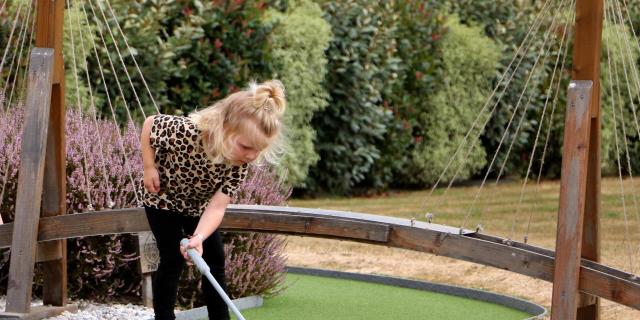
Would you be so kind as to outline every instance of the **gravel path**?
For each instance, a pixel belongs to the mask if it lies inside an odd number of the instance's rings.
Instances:
[[[153,309],[144,307],[139,305],[135,305],[129,304],[125,305],[117,304],[96,304],[83,301],[75,301],[70,303],[78,304],[78,313],[72,313],[66,312],[58,316],[45,319],[46,320],[120,320],[124,319],[129,320],[153,320]],[[6,299],[3,295],[0,299],[0,311],[4,311],[6,303]],[[42,300],[36,300],[32,302],[32,306],[42,305]]]

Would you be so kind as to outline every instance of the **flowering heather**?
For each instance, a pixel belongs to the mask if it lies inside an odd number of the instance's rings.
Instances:
[[[286,258],[283,253],[286,242],[283,236],[271,234],[247,233],[226,233],[225,238],[225,245],[226,259],[225,264],[227,283],[230,295],[235,298],[259,294],[267,296],[274,295],[283,289],[286,263]],[[258,167],[254,166],[242,187],[234,199],[234,203],[243,204],[276,205],[284,205],[291,194],[291,188],[284,188],[273,168]]]
[[[101,120],[94,121],[89,115],[82,115],[78,110],[68,110],[66,114],[66,193],[67,214],[110,208],[135,207],[137,203],[132,181],[138,181],[142,174],[142,165],[139,153],[138,133],[133,125],[129,125],[119,139],[118,134],[122,131],[112,122]],[[137,270],[137,239],[132,235],[113,235],[72,239],[68,241],[68,268],[69,292],[71,297],[92,298],[98,300],[109,300],[115,297],[140,295],[140,276]],[[0,177],[7,175],[0,201],[0,212],[6,222],[13,221],[17,186],[24,108],[19,106],[0,115],[0,169]],[[4,280],[8,272],[8,254],[0,258],[0,279]],[[40,293],[41,272],[37,272],[35,292]]]
[[[141,187],[142,167],[139,144],[139,130],[131,123],[123,130],[111,121],[100,120],[94,121],[90,114],[81,114],[78,110],[68,110],[66,114],[66,138],[67,214],[114,208],[135,207],[139,205],[139,195],[133,191]],[[141,295],[141,279],[137,263],[138,258],[137,239],[132,235],[112,235],[71,239],[68,243],[68,267],[69,293],[72,298],[94,299],[100,301],[120,300]],[[283,283],[285,260],[281,253],[284,248],[284,238],[273,235],[257,234],[235,234],[227,233],[225,242],[228,288],[232,296],[237,297],[253,294],[273,294],[279,291]],[[22,107],[17,107],[5,112],[0,111],[0,212],[5,222],[12,222],[14,213],[24,112]],[[272,169],[252,167],[244,185],[234,199],[234,203],[276,205],[282,205],[290,195],[290,188],[285,188]],[[195,298],[200,278],[192,269],[187,269],[181,287],[181,303],[186,306],[199,304]],[[0,292],[5,291],[9,257],[8,250],[0,251]],[[36,295],[41,291],[41,272],[36,272]]]

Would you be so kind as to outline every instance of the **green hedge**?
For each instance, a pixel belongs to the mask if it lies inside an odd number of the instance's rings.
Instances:
[[[266,24],[275,26],[269,38],[271,55],[277,67],[273,77],[280,79],[285,84],[288,106],[285,115],[285,121],[290,149],[283,159],[281,168],[288,171],[287,179],[293,186],[304,187],[309,168],[317,162],[319,157],[314,149],[315,129],[310,126],[311,119],[315,113],[325,108],[327,104],[328,94],[322,84],[327,71],[327,60],[324,53],[332,37],[330,25],[322,17],[322,9],[310,0],[290,1],[287,11],[283,13],[272,9],[267,12]]]
[[[326,20],[331,24],[334,37],[326,53],[329,64],[325,85],[330,95],[329,105],[323,112],[315,115],[312,123],[318,133],[316,149],[322,159],[312,168],[310,176],[310,189],[323,190],[335,193],[346,193],[357,184],[363,181],[380,155],[379,146],[383,141],[387,125],[392,117],[391,111],[384,108],[382,98],[385,91],[390,90],[397,78],[398,60],[394,55],[396,47],[393,31],[397,17],[391,4],[386,2],[380,4],[362,0],[345,0],[347,1],[326,2],[323,6]]]
[[[254,80],[260,81],[270,77],[273,71],[267,42],[271,27],[263,22],[262,17],[267,8],[261,1],[173,1],[145,0],[135,2],[119,0],[111,2],[130,44],[155,97],[161,105],[163,113],[185,114],[197,108],[205,107]],[[134,77],[134,84],[146,110],[154,112],[151,102],[145,95],[141,78]],[[90,68],[96,87],[103,93],[97,62],[92,56]],[[120,81],[124,86],[126,99],[133,105],[135,99],[124,73],[118,72]],[[108,66],[107,53],[117,60],[109,37],[106,38],[109,48],[101,47],[101,63]],[[112,97],[119,97],[118,87],[110,74],[107,87]],[[135,67],[131,60],[127,60],[130,74],[136,74]],[[119,49],[124,52],[124,42],[121,37],[117,37]],[[105,25],[101,25],[102,31],[107,33]],[[116,28],[112,21],[111,27]]]
[[[481,29],[477,27],[472,28],[462,25],[454,18],[448,21],[449,32],[445,37],[442,44],[443,56],[443,86],[430,100],[433,107],[427,112],[422,113],[418,119],[424,125],[424,140],[410,154],[413,169],[407,177],[411,182],[421,185],[427,185],[435,183],[457,150],[492,90],[492,84],[489,80],[493,76],[500,57],[497,45],[489,38],[483,35]],[[463,164],[456,179],[465,180],[484,166],[486,153],[482,145],[475,138],[479,132],[476,128],[466,141],[468,146],[475,143],[477,147],[467,154],[465,147],[458,155],[444,177],[442,182],[452,180],[459,164]],[[483,123],[487,116],[484,112],[480,117],[479,123]]]
[[[443,61],[442,39],[447,36],[446,17],[442,12],[438,1],[397,1],[395,10],[399,16],[395,33],[397,48],[396,56],[400,61],[398,71],[398,81],[394,81],[392,89],[384,95],[385,105],[393,112],[393,118],[388,126],[384,141],[381,145],[382,155],[369,174],[368,185],[376,188],[416,186],[417,181],[421,181],[422,170],[418,162],[410,156],[417,149],[423,147],[428,128],[423,121],[433,113],[432,97],[443,87],[441,79],[445,73]]]

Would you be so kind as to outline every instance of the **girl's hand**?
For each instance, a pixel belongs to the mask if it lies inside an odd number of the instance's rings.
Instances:
[[[189,249],[195,249],[197,253],[201,256],[202,256],[203,252],[202,242],[204,241],[202,236],[199,235],[199,234],[195,234],[197,235],[195,236],[190,237],[188,246],[186,247],[180,246],[180,251],[184,258],[187,262],[188,265],[193,265],[193,264],[190,258],[187,253],[188,248]]]
[[[147,191],[154,193],[158,193],[160,190],[160,183],[159,174],[156,168],[154,167],[150,167],[152,168],[145,168],[143,174],[143,179],[144,185]]]

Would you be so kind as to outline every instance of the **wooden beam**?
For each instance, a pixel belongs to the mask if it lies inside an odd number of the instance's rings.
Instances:
[[[601,172],[600,163],[601,128],[600,105],[600,61],[603,15],[603,0],[578,0],[576,4],[576,15],[572,69],[572,78],[576,80],[591,80],[593,84],[590,102],[591,125],[588,150],[589,154],[587,172],[587,185],[581,254],[583,258],[595,261],[600,261],[599,237],[600,187]],[[599,303],[595,297],[581,295],[578,308],[577,319],[582,320],[594,320],[598,318]]]
[[[579,277],[582,245],[583,223],[585,206],[590,122],[589,105],[593,83],[589,81],[572,81],[569,86],[565,123],[559,211],[558,216],[556,244],[556,253],[551,315],[552,319],[576,319],[579,290]]]
[[[54,49],[54,73],[53,84],[64,83],[63,44],[63,38],[64,0],[37,0],[36,27],[35,47],[50,48]]]
[[[38,11],[36,29],[36,46],[38,47],[54,49],[54,62],[53,85],[51,99],[49,130],[47,146],[43,194],[42,217],[61,215],[66,211],[66,179],[65,138],[64,134],[65,124],[65,110],[64,103],[65,91],[63,50],[64,0],[38,0]],[[59,259],[42,263],[44,277],[43,288],[43,301],[44,305],[65,306],[67,298],[66,241],[58,241],[49,245],[57,247],[56,251],[63,253]]]
[[[53,49],[35,48],[31,55],[29,70],[29,79],[25,118],[17,193],[15,218],[13,223],[11,259],[10,265],[6,308],[6,312],[28,313],[30,309],[31,293],[33,277],[41,200],[43,186],[45,155],[48,127],[53,70]]]
[[[435,254],[494,267],[548,281],[553,279],[554,255],[553,251],[516,242],[505,246],[504,239],[485,235],[470,234],[461,235],[457,232],[447,232],[441,231],[454,228],[430,224],[411,226],[410,220],[356,213],[300,208],[259,206],[237,206],[233,205],[228,208],[222,223],[223,230],[268,232],[346,240],[406,249]],[[41,221],[39,240],[43,241],[84,236],[150,231],[143,208],[131,208],[44,218]],[[583,292],[599,296],[624,305],[640,310],[640,279],[634,275],[583,259],[581,263],[579,289]],[[12,224],[0,226],[0,248],[8,246],[9,242],[1,237],[3,233],[11,230]],[[327,227],[333,220],[338,230],[331,230]],[[379,236],[384,234],[385,230],[389,231],[386,239]],[[325,226],[321,228],[314,226],[317,222]],[[358,230],[358,232],[348,232],[348,230]],[[305,221],[310,222],[305,227]]]

